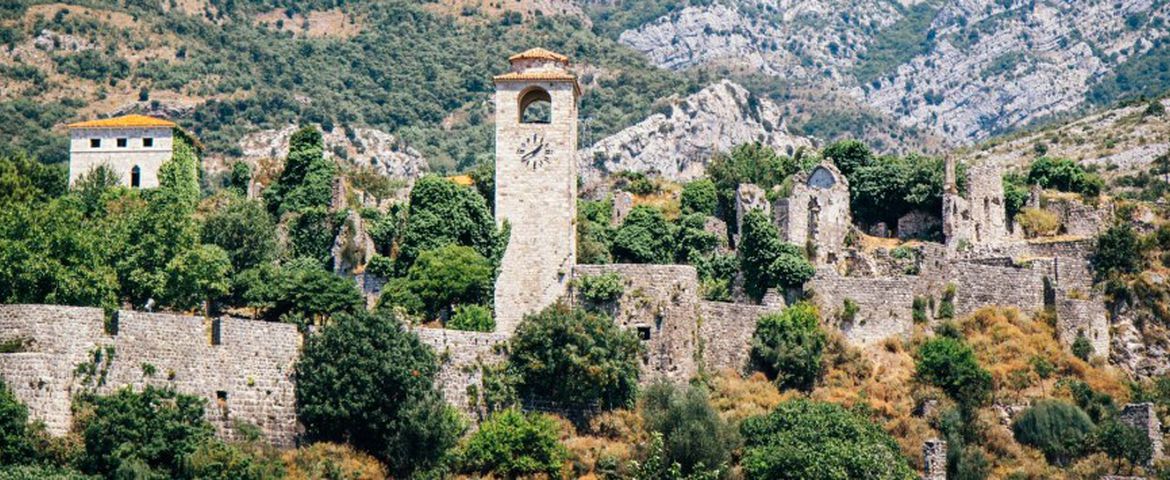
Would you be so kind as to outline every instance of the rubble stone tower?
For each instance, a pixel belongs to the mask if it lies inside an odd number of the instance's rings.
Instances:
[[[495,288],[494,302],[497,331],[512,333],[525,314],[536,312],[553,303],[565,293],[575,264],[576,241],[575,228],[577,188],[576,158],[579,87],[575,75],[568,71],[568,57],[537,48],[510,57],[511,71],[494,77],[496,125],[495,202],[496,222],[510,224],[510,238],[502,260]]]

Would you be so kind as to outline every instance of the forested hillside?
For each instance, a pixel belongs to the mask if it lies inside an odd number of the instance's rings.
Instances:
[[[14,141],[2,148],[23,148],[47,162],[63,162],[68,151],[57,125],[72,119],[136,109],[171,116],[201,139],[212,156],[239,156],[238,140],[251,131],[307,122],[318,123],[326,130],[349,125],[373,127],[397,135],[419,150],[439,169],[464,169],[492,152],[490,114],[491,75],[505,70],[507,56],[537,44],[568,54],[579,64],[585,92],[582,101],[583,143],[589,143],[647,116],[656,98],[695,90],[693,81],[649,65],[640,55],[608,38],[592,34],[586,17],[547,14],[523,2],[520,9],[507,11],[395,0],[369,2],[280,2],[258,1],[82,2],[78,5],[8,2],[0,13],[0,130]]]

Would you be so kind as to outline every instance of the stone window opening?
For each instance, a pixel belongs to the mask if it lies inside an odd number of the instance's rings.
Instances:
[[[117,138],[116,141],[116,146],[120,148],[126,148],[128,145],[128,139],[126,138]]]
[[[551,95],[545,90],[538,87],[532,87],[521,93],[519,103],[519,122],[526,124],[547,124],[551,123]]]
[[[142,143],[143,147],[153,147],[153,140],[155,140],[151,137],[145,137],[142,139]]]
[[[647,341],[651,339],[651,328],[648,326],[640,325],[636,327],[636,328],[639,339],[643,341]]]
[[[132,188],[139,188],[141,185],[141,168],[136,165],[131,169],[131,178],[130,183]]]
[[[226,418],[228,415],[228,392],[220,390],[221,391],[216,391],[216,405],[220,410],[222,415]]]
[[[90,148],[100,148],[101,146],[101,139],[97,138],[91,138],[90,141]]]
[[[211,323],[211,345],[215,346],[222,345],[222,319],[214,319]]]

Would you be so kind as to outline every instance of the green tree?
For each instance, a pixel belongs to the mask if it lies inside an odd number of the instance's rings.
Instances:
[[[1085,171],[1083,167],[1071,160],[1058,158],[1042,157],[1033,162],[1029,169],[1027,180],[1031,184],[1038,185],[1043,188],[1078,193],[1092,197],[1097,196],[1103,187],[1103,181],[1096,175]]]
[[[332,200],[332,190],[336,169],[334,162],[324,157],[324,147],[322,134],[316,127],[306,126],[294,133],[289,139],[289,151],[284,168],[277,182],[263,192],[270,209],[278,217],[289,211],[299,212],[312,208],[328,208]]]
[[[695,263],[702,257],[712,255],[720,244],[722,240],[715,234],[705,230],[706,216],[696,213],[681,215],[676,221],[673,229],[675,234],[674,245],[674,260],[678,263]]]
[[[462,448],[460,457],[464,471],[488,475],[492,474],[512,478],[543,473],[552,478],[559,477],[562,466],[569,456],[567,450],[559,441],[562,432],[559,423],[551,417],[540,413],[525,414],[514,407],[493,413],[467,441]]]
[[[859,223],[867,225],[885,222],[889,225],[895,225],[900,217],[914,210],[933,212],[941,211],[944,180],[944,163],[941,159],[914,155],[903,157],[886,156],[878,158],[867,165],[855,169],[849,177],[850,186],[851,208],[855,218]],[[961,182],[964,177],[964,167],[961,163],[956,173]]]
[[[707,216],[714,215],[718,204],[717,192],[714,182],[706,178],[702,178],[685,184],[681,193],[680,198],[681,209],[683,213],[697,213]]]
[[[202,232],[202,239],[204,243],[218,246],[227,252],[236,271],[242,271],[275,260],[277,256],[276,226],[260,202],[233,196],[224,207],[209,214],[205,220]]]
[[[438,466],[464,430],[459,414],[443,400],[434,383],[439,368],[434,352],[409,331],[389,312],[340,314],[318,334],[308,338],[296,367],[296,392],[298,416],[305,429],[305,438],[311,441],[347,442],[387,463],[397,478],[407,478]]]
[[[32,451],[28,429],[28,410],[14,395],[4,381],[0,377],[0,465],[11,465],[19,463],[26,463],[30,458]]]
[[[642,347],[635,335],[621,329],[609,318],[557,304],[524,318],[511,341],[511,367],[521,379],[518,390],[522,396],[543,398],[568,406],[583,406],[595,404],[606,409],[630,406],[635,398],[639,372],[638,365]]]
[[[1138,272],[1141,267],[1142,252],[1137,235],[1129,224],[1118,224],[1109,228],[1098,236],[1095,249],[1091,261],[1098,279],[1104,279],[1116,274],[1129,274]]]
[[[823,158],[831,159],[841,173],[848,178],[856,171],[871,164],[874,160],[874,156],[872,152],[866,144],[857,140],[841,140],[825,147],[822,151]]]
[[[1145,465],[1151,460],[1153,453],[1152,443],[1149,437],[1141,430],[1115,420],[1111,420],[1099,425],[1093,436],[1096,448],[1105,453],[1118,464],[1114,471],[1119,473],[1121,461],[1127,461],[1130,466],[1130,474],[1135,466]]]
[[[576,234],[577,238],[577,255],[578,263],[585,264],[604,264],[612,262],[611,248],[613,229],[609,226],[612,215],[612,198],[600,201],[578,200],[578,210]]]
[[[901,454],[897,444],[885,431],[865,418],[833,404],[799,398],[781,403],[769,414],[750,418],[742,422],[740,430],[745,443],[741,463],[746,479],[823,479],[827,480],[888,479],[912,480],[917,477]]]
[[[66,196],[42,205],[17,203],[0,210],[0,303],[42,303],[72,305],[117,307],[120,279],[111,264],[124,236],[116,225],[107,225],[100,221],[85,218],[82,204],[76,197]]]
[[[823,373],[822,356],[828,338],[819,325],[819,313],[815,305],[808,302],[800,302],[778,313],[764,315],[759,320],[752,338],[750,357],[753,368],[763,372],[782,388],[793,388],[810,392]]]
[[[166,292],[165,303],[177,309],[192,309],[201,304],[206,304],[209,310],[215,299],[228,295],[231,285],[230,278],[232,267],[228,254],[216,245],[198,245],[193,248],[179,254],[167,264]]]
[[[939,336],[930,339],[923,343],[917,352],[916,365],[916,373],[920,380],[940,388],[964,407],[969,408],[981,405],[988,400],[991,392],[992,382],[990,373],[979,365],[972,349],[960,340],[951,337]]]
[[[813,277],[815,269],[804,257],[799,247],[782,242],[778,230],[761,210],[753,210],[744,217],[738,253],[740,268],[744,276],[744,287],[746,292],[757,301],[762,299],[768,288],[777,287],[791,288],[799,286]]]
[[[1012,428],[1015,439],[1021,443],[1039,449],[1046,457],[1049,462],[1062,467],[1085,452],[1089,438],[1095,427],[1088,415],[1076,406],[1059,400],[1040,400],[1031,407],[1018,415],[1013,421]]]
[[[409,309],[416,309],[432,318],[451,311],[454,306],[464,304],[479,304],[488,302],[491,298],[494,278],[494,269],[489,261],[470,247],[450,244],[435,249],[423,252],[409,269],[405,278],[392,284],[394,291],[390,293],[390,297]]]
[[[365,304],[361,294],[352,280],[340,277],[322,269],[312,259],[291,262],[283,267],[266,265],[248,270],[235,277],[233,287],[242,303],[262,310],[262,315],[265,319],[274,321],[278,320],[293,323],[309,323],[322,324],[334,315],[342,313],[353,313],[362,309]]]
[[[612,250],[616,262],[665,264],[671,263],[674,257],[674,230],[660,210],[644,205],[634,207],[614,234]]]
[[[74,470],[62,467],[54,466],[30,465],[24,465],[14,466],[10,465],[0,467],[0,480],[98,480],[99,477],[86,475]]]
[[[130,240],[121,252],[117,253],[116,267],[124,296],[137,304],[145,303],[150,298],[159,299],[166,296],[167,264],[179,254],[195,247],[199,237],[199,226],[193,218],[200,196],[197,152],[190,139],[180,130],[176,130],[174,152],[171,159],[163,163],[159,170],[160,187],[148,196],[146,208],[135,212],[127,218]]]
[[[663,442],[663,465],[677,465],[684,476],[702,472],[725,472],[730,465],[732,450],[736,448],[738,441],[737,432],[726,423],[711,406],[706,389],[697,386],[677,387],[665,381],[658,381],[648,387],[642,395],[640,411],[648,430],[661,435]]]
[[[316,260],[318,266],[328,269],[332,268],[332,247],[340,227],[340,222],[336,215],[331,213],[324,207],[307,207],[292,214],[288,226],[289,247],[290,255],[295,258],[311,258]]]
[[[21,152],[11,155],[0,156],[0,206],[13,203],[43,202],[64,193],[66,180],[63,168],[45,165]]]
[[[766,191],[779,184],[799,170],[798,164],[791,158],[778,155],[772,148],[757,142],[738,145],[726,154],[715,155],[706,171],[714,183],[717,191],[718,211],[729,227],[733,229],[738,225],[735,210],[735,193],[741,183],[756,184]]]
[[[232,164],[228,181],[228,185],[231,190],[240,196],[245,198],[248,196],[252,177],[252,167],[246,162],[242,161],[238,161]]]
[[[495,221],[483,198],[473,190],[436,176],[427,176],[417,181],[411,193],[406,227],[403,232],[396,264],[399,274],[405,274],[422,252],[453,244],[471,247],[494,265],[502,254],[508,238],[497,230]]]
[[[147,386],[139,393],[127,387],[106,396],[95,396],[84,400],[93,405],[93,416],[81,427],[86,451],[80,462],[85,472],[102,475],[108,478],[124,478],[133,471],[146,472],[163,478],[180,476],[185,458],[213,435],[214,430],[204,417],[204,400],[198,397],[180,394],[172,390]]]

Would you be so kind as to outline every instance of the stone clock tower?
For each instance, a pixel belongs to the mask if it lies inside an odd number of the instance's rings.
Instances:
[[[540,48],[535,48],[510,57],[511,71],[494,77],[496,118],[495,213],[497,222],[510,224],[510,237],[495,286],[494,309],[498,331],[512,333],[525,314],[536,312],[553,303],[565,293],[575,263],[576,243],[575,227],[577,188],[576,152],[579,87],[575,76],[567,70],[569,58]]]

